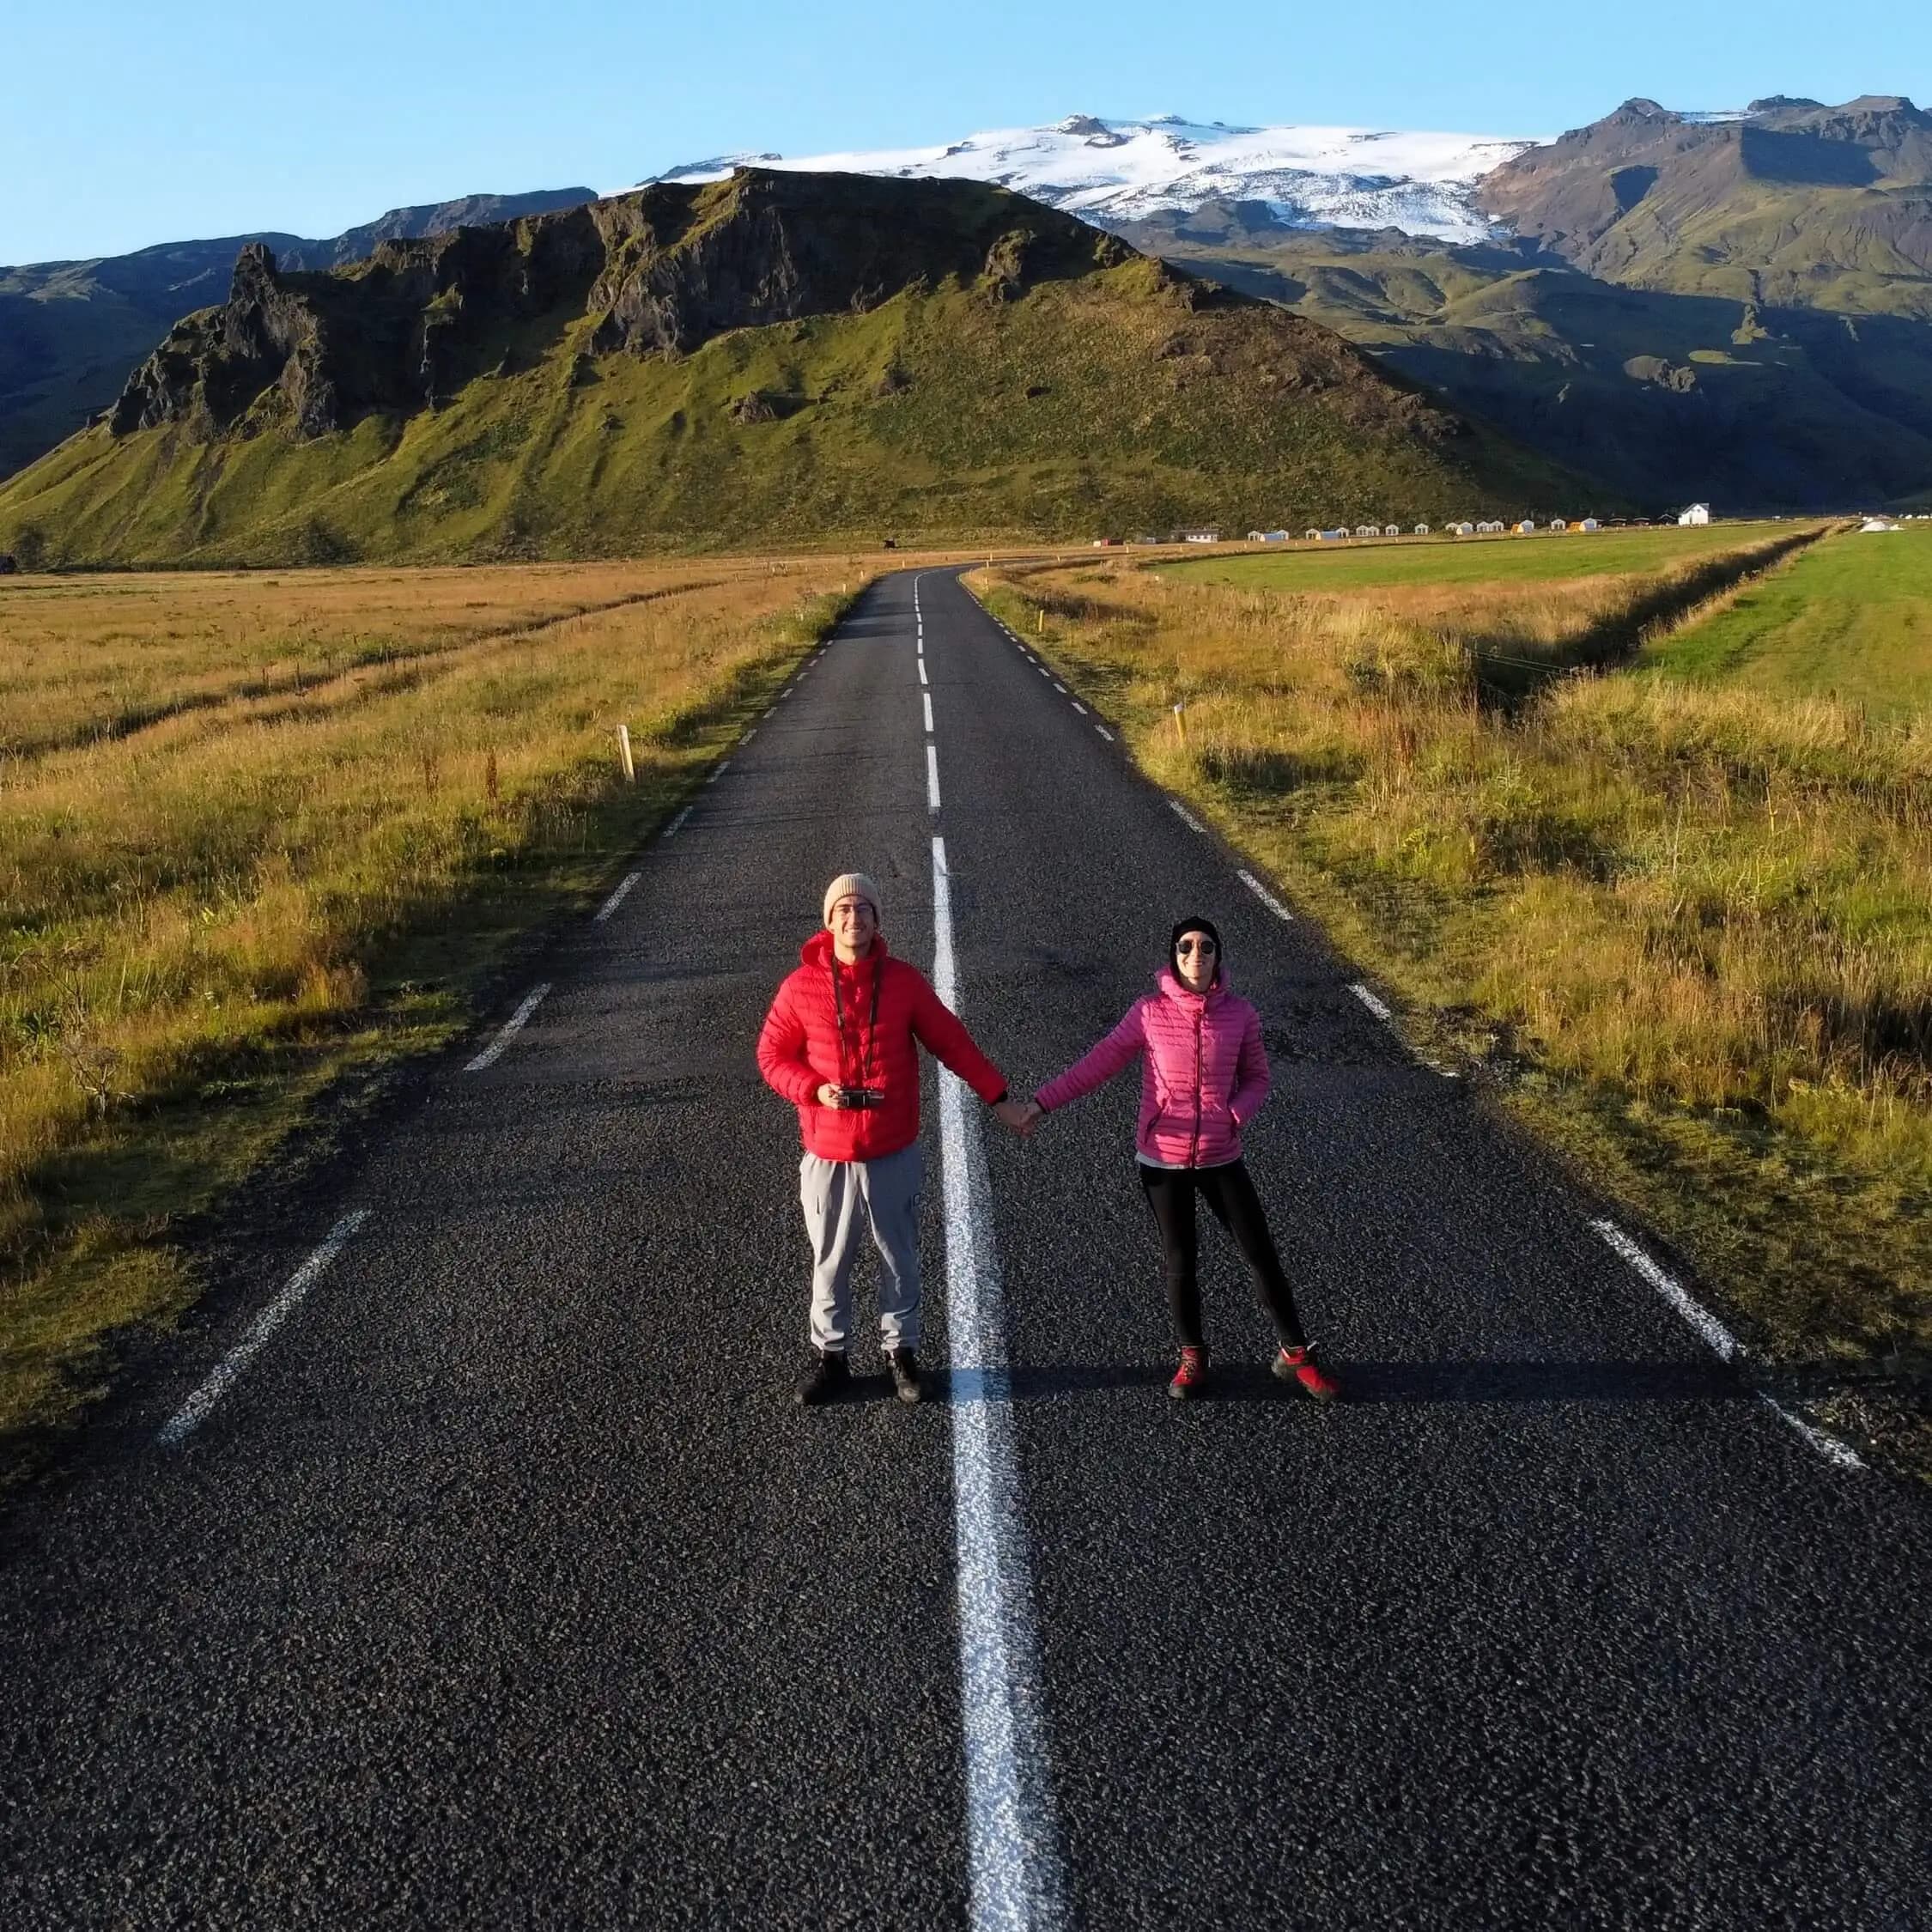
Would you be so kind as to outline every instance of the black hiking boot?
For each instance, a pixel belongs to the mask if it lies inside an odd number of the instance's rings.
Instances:
[[[846,1392],[850,1380],[849,1368],[844,1352],[814,1351],[811,1367],[796,1387],[796,1400],[802,1406],[817,1406],[838,1398]]]
[[[888,1352],[886,1358],[898,1400],[909,1405],[919,1403],[921,1393],[915,1354],[913,1350],[902,1348]]]

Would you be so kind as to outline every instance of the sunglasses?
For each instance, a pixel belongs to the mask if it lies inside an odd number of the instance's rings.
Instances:
[[[1216,942],[1212,939],[1204,936],[1193,939],[1184,938],[1176,944],[1176,951],[1181,954],[1190,955],[1198,952],[1206,955],[1213,955],[1217,950]]]

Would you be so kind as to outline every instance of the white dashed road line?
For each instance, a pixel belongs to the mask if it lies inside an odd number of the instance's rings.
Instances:
[[[159,1440],[163,1446],[175,1447],[195,1430],[313,1285],[368,1218],[368,1210],[355,1210],[343,1216],[270,1303],[255,1318],[242,1339],[160,1431]]]
[[[1073,701],[1072,708],[1078,714],[1084,716],[1087,714],[1085,708],[1077,701]]]
[[[1862,1458],[1844,1443],[1803,1420],[1763,1391],[1759,1391],[1759,1399],[1783,1421],[1793,1430],[1814,1449],[1839,1467],[1850,1471],[1862,1471],[1866,1466]]]
[[[1589,1225],[1636,1273],[1652,1286],[1722,1360],[1734,1362],[1744,1354],[1742,1346],[1727,1327],[1698,1303],[1679,1283],[1623,1230],[1607,1218],[1591,1221]],[[1845,1443],[1809,1424],[1761,1389],[1756,1392],[1760,1400],[1812,1449],[1838,1467],[1849,1471],[1862,1471],[1867,1465]]]
[[[1029,1555],[1024,1540],[1001,1313],[1002,1285],[993,1233],[990,1181],[977,1119],[961,1082],[944,1072],[939,1077],[956,1524],[963,1734],[965,1764],[969,1926],[978,1932],[1043,1932],[1064,1923],[1063,1881],[1050,1801]],[[933,840],[935,947],[932,984],[940,1000],[957,1013],[961,1006],[944,841]]]
[[[921,656],[918,663],[918,668],[920,681],[922,686],[929,683],[926,665]]]
[[[1114,742],[1114,734],[1105,727],[1097,724],[1095,727],[1100,735],[1109,743]]]
[[[1600,1219],[1590,1222],[1590,1228],[1662,1297],[1722,1360],[1732,1361],[1741,1352],[1741,1345],[1728,1329],[1699,1304],[1633,1240],[1609,1219]]]
[[[549,982],[542,982],[529,994],[488,1047],[466,1063],[465,1071],[471,1073],[483,1071],[495,1063],[551,989]]]
[[[641,878],[641,872],[634,871],[626,875],[610,895],[594,916],[593,923],[607,922]]]
[[[927,776],[928,810],[936,812],[940,809],[940,795],[936,748],[929,744],[926,749]]]
[[[721,762],[707,780],[707,784],[714,784],[724,774],[731,763],[731,760],[727,758]]]
[[[1208,829],[1188,807],[1177,799],[1170,799],[1168,802],[1171,809],[1188,828],[1198,834],[1205,834]]]
[[[934,726],[931,696],[929,693],[922,694],[925,730],[929,736],[934,730]]]
[[[1392,1010],[1364,982],[1353,982],[1348,989],[1368,1010],[1374,1017],[1386,1024],[1393,1022]]]
[[[1293,916],[1290,910],[1253,872],[1244,869],[1239,871],[1237,875],[1261,902],[1283,922],[1292,923]]]
[[[687,804],[674,817],[665,828],[663,836],[667,839],[675,836],[690,816],[693,807]]]

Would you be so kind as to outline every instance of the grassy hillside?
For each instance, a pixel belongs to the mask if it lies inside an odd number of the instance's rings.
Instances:
[[[744,174],[696,191],[666,188],[517,225],[480,267],[439,243],[407,244],[335,276],[276,276],[272,270],[173,337],[129,386],[120,433],[88,430],[0,488],[0,541],[64,562],[434,560],[630,550],[849,533],[1161,533],[1195,520],[1246,527],[1320,519],[1538,513],[1575,501],[1578,489],[1553,466],[1435,408],[1328,332],[1264,303],[1177,279],[1117,242],[1004,191],[969,184]],[[765,293],[814,245],[811,312],[741,325],[771,312]],[[532,302],[499,256],[539,263],[570,250],[550,301]],[[434,346],[443,373],[412,403],[404,387]],[[319,434],[303,433],[319,397],[336,417]],[[760,306],[732,309],[730,288],[752,287]]]
[[[1136,225],[1126,231],[1137,244],[1329,325],[1400,372],[1556,460],[1571,463],[1649,512],[1700,499],[1737,509],[1838,509],[1901,501],[1932,487],[1932,322],[1885,315],[1846,316],[1728,296],[1628,288],[1508,248],[1446,246],[1387,234],[1285,230],[1257,211],[1222,209]]]
[[[1490,215],[1588,272],[1627,285],[1778,306],[1815,306],[1842,313],[1898,315],[1932,322],[1932,118],[1903,97],[1869,96],[1838,106],[1784,98],[1759,102],[1742,118],[1698,123],[1643,99],[1508,161],[1479,184],[1479,201]]]
[[[1872,718],[1898,719],[1932,710],[1932,528],[1921,526],[1895,534],[1868,535],[1855,532],[1807,552],[1783,571],[1752,586],[1727,607],[1647,649],[1642,667],[1677,679],[1729,684],[1775,695],[1828,698],[1861,705]]]

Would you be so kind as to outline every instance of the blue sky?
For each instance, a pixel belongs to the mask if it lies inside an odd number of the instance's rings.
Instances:
[[[532,3],[342,0],[315,9],[267,9],[258,0],[179,0],[161,11],[126,0],[15,9],[0,56],[0,263],[92,255],[166,240],[266,228],[325,236],[393,206],[473,192],[586,184],[608,191],[683,160],[744,147],[793,153],[939,141],[985,127],[1052,120],[1074,110],[1118,116],[1169,112],[1231,122],[1306,121],[1527,135],[1576,126],[1638,93],[1680,107],[1723,107],[1777,91],[1838,100],[1867,91],[1932,99],[1932,9],[1912,5],[1818,10],[1814,0],[1760,0],[1750,8],[1609,8],[1560,0],[1478,8],[1432,0],[1211,8],[1137,1],[925,8],[854,0],[671,8],[574,0]]]

